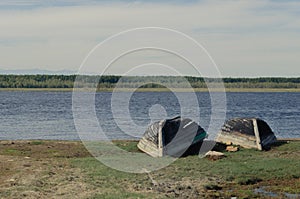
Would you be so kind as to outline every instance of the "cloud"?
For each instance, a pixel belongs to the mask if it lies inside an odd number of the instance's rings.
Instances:
[[[58,69],[62,67],[65,69],[76,70],[88,52],[98,43],[110,36],[124,30],[137,27],[154,26],[165,27],[181,31],[191,36],[206,47],[220,66],[221,71],[224,76],[241,76],[300,75],[299,63],[300,45],[299,31],[300,20],[299,13],[300,3],[296,1],[272,1],[268,0],[240,1],[205,1],[195,1],[170,3],[170,1],[125,1],[112,3],[107,1],[50,1],[46,4],[42,1],[2,1],[0,5],[3,8],[10,6],[30,6],[35,9],[2,9],[0,15],[0,66],[15,68],[29,68]]]

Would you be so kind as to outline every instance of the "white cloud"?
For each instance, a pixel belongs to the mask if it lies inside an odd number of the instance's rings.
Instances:
[[[221,72],[226,76],[234,76],[287,75],[300,75],[299,63],[300,47],[299,28],[300,18],[296,11],[300,9],[300,2],[276,2],[264,0],[260,1],[200,1],[196,3],[181,4],[130,2],[108,3],[91,6],[87,5],[58,7],[46,7],[24,10],[0,10],[0,67],[25,68],[57,69],[62,68],[75,70],[92,47],[109,36],[124,30],[131,28],[149,26],[157,26],[175,29],[188,34],[206,47],[220,66]],[[12,3],[35,3],[35,1],[13,1]]]

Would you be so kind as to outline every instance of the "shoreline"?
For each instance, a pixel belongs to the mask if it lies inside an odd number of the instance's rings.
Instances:
[[[0,143],[3,142],[26,142],[37,141],[54,142],[83,142],[83,141],[79,139],[80,140],[67,140],[49,139],[0,139]],[[140,140],[138,139],[131,139],[133,140],[127,139],[116,139],[114,140],[110,140],[107,142],[137,142]],[[298,138],[277,138],[278,143],[279,142],[286,141],[300,141],[300,137]],[[100,140],[98,141],[104,142],[108,141],[106,140]],[[213,141],[211,140],[205,140],[208,141]],[[85,141],[87,141],[86,139]],[[91,141],[93,141],[92,139]]]
[[[85,141],[79,140],[60,140],[40,139],[27,139],[5,140],[1,140],[0,138],[0,146],[3,145],[13,145],[17,143],[18,144],[25,144],[25,145],[29,143],[45,143],[60,144],[64,145],[65,144],[69,144],[84,145],[90,142],[95,142],[92,140],[83,140]],[[122,145],[124,143],[128,143],[132,144],[137,145],[139,141],[139,139],[133,140],[124,139],[121,139],[117,140],[109,140],[111,141],[105,140],[97,140],[98,143],[111,143],[117,146],[120,145]],[[291,142],[296,143],[300,143],[300,137],[298,138],[277,138],[277,140],[273,145],[285,143],[289,143]],[[204,140],[204,142],[213,142],[215,141],[209,140]],[[219,145],[219,144],[223,145],[221,143],[215,142],[215,145]],[[86,150],[85,146],[84,149]]]
[[[225,88],[225,92],[300,92],[300,88]],[[10,91],[29,92],[73,92],[75,88],[0,88],[0,92],[3,91]],[[133,91],[140,92],[171,92],[169,89],[165,88],[140,88],[136,90],[137,89],[125,88],[120,88],[116,89],[112,88],[105,88],[97,90],[97,92],[133,92]],[[193,89],[179,88],[171,88],[173,89],[177,92],[208,92],[208,88],[197,88]],[[95,90],[91,88],[79,88],[75,90],[81,92],[92,92]],[[214,89],[210,89],[210,92],[224,92],[224,90],[217,88],[212,88]]]

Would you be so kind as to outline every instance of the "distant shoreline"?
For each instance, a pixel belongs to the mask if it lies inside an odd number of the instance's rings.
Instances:
[[[300,92],[300,88],[247,88],[225,88],[226,93],[227,92]],[[29,92],[33,91],[40,92],[72,92],[74,88],[0,88],[0,92],[3,91],[12,91]],[[164,88],[139,88],[136,92],[171,92],[170,89]],[[114,91],[121,92],[131,92],[135,90],[136,89],[126,88],[119,88],[114,90],[113,88],[104,88],[96,91],[99,92],[110,92]],[[173,89],[177,92],[208,92],[208,89],[204,88],[194,88],[193,90],[184,88],[175,88]],[[82,88],[76,90],[78,91],[82,91],[93,92],[94,90],[95,89],[87,88]],[[216,88],[217,89],[212,89],[209,91],[214,92],[223,92],[222,89]]]
[[[224,86],[227,92],[300,92],[300,77],[291,78],[277,77],[238,78],[225,77],[223,78],[210,78],[186,76],[182,77],[174,76],[122,76],[108,75],[104,76],[72,75],[0,75],[0,90],[11,90],[15,91],[19,90],[24,91],[72,91],[73,87],[80,88],[86,88],[92,90],[97,87],[99,91],[112,91],[116,88],[119,88],[118,91],[134,91],[134,88],[140,87],[138,91],[149,92],[165,92],[171,90],[167,88],[176,88],[176,91],[181,92],[208,92],[208,87],[212,88],[210,91],[220,92]],[[195,90],[190,90],[192,88]]]

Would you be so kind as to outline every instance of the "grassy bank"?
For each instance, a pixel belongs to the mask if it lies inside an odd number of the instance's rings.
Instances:
[[[226,93],[227,92],[300,92],[300,88],[296,89],[297,88],[289,88],[291,89],[283,88],[225,88]],[[0,92],[3,91],[20,91],[24,92],[29,91],[37,91],[58,92],[72,92],[74,88],[0,88]],[[136,92],[170,92],[170,89],[164,88],[139,88]],[[99,92],[111,92],[115,91],[122,92],[131,92],[135,90],[133,89],[121,88],[117,89],[109,88],[103,88],[96,91]],[[208,89],[204,88],[194,88],[193,90],[182,88],[175,88],[174,90],[177,92],[192,92],[190,91],[199,92],[208,92]],[[88,91],[92,92],[94,90],[90,88],[86,88],[88,89],[76,89],[79,91]],[[223,90],[221,89],[212,89],[209,91],[214,92],[223,92]]]
[[[268,195],[261,195],[255,191],[258,187],[277,195],[279,199],[287,194],[300,194],[300,141],[281,142],[268,151],[260,151],[243,149],[238,152],[232,153],[225,152],[226,158],[214,161],[196,156],[180,158],[167,167],[149,174],[133,174],[117,171],[105,166],[90,155],[80,142],[62,141],[0,141],[0,198],[30,198],[34,197],[45,198],[54,197],[69,198],[75,195],[80,198],[173,198],[177,197],[204,198],[229,198],[235,196],[239,198],[268,198]],[[116,141],[116,145],[128,151],[139,152],[134,141]]]

